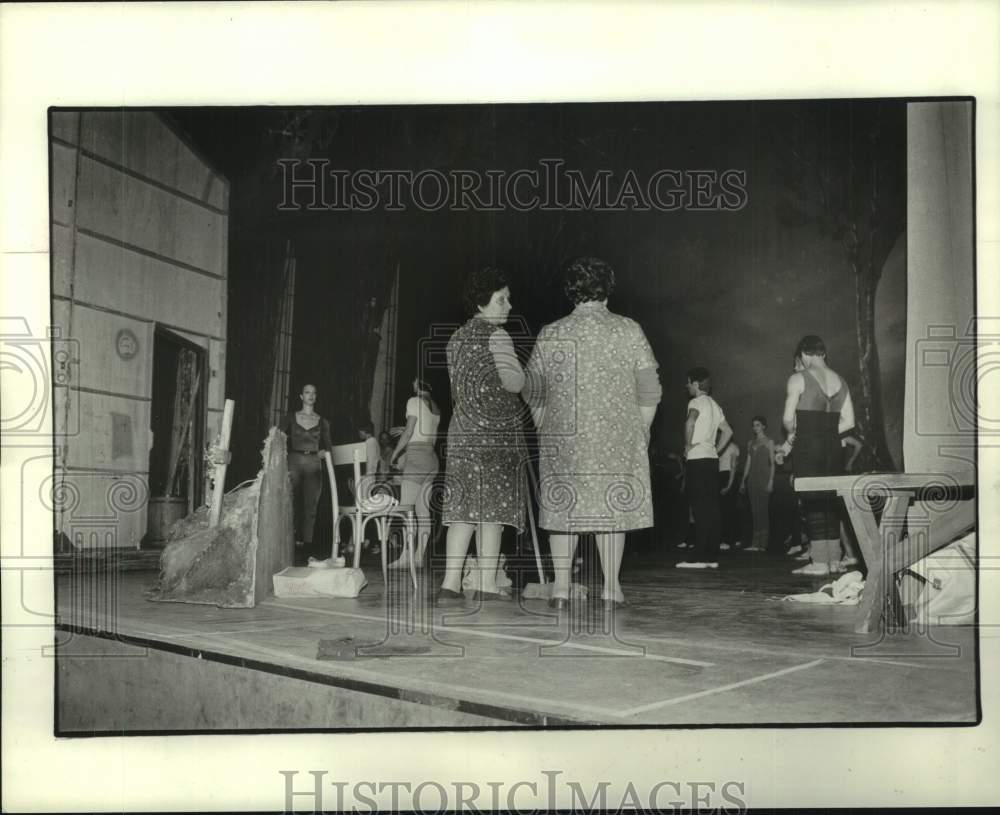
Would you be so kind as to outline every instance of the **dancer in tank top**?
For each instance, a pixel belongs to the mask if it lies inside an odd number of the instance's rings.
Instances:
[[[843,473],[843,454],[839,435],[854,426],[854,409],[846,382],[827,365],[825,344],[819,336],[809,335],[801,340],[796,350],[796,356],[801,362],[803,370],[792,374],[788,380],[783,421],[794,449],[793,461],[795,477],[838,475]],[[840,526],[838,500],[820,494],[803,497],[812,562],[796,572],[821,576],[844,570],[840,563]]]

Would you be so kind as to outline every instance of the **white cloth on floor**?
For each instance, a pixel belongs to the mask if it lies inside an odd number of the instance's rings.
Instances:
[[[786,601],[821,604],[857,605],[864,588],[864,581],[860,571],[852,571],[845,574],[834,582],[823,586],[816,592],[802,594],[788,595],[782,599]]]

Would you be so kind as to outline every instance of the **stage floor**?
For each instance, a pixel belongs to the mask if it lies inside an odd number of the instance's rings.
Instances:
[[[112,593],[116,614],[97,620],[68,575],[59,576],[59,636],[71,641],[70,631],[175,656],[168,671],[182,670],[189,660],[204,660],[310,683],[329,693],[342,692],[374,704],[403,702],[447,713],[441,726],[658,726],[975,723],[977,716],[976,632],[966,627],[937,627],[882,636],[853,634],[854,606],[823,606],[780,601],[785,594],[817,590],[823,581],[790,575],[797,562],[787,557],[736,552],[723,559],[719,571],[676,571],[670,561],[629,558],[621,580],[630,604],[608,618],[598,602],[579,603],[570,614],[556,615],[542,599],[468,604],[464,610],[432,608],[433,589],[427,571],[415,595],[406,572],[393,572],[387,589],[376,562],[362,564],[370,583],[357,599],[269,599],[253,609],[222,609],[211,606],[148,601],[144,594],[156,581],[156,572],[123,571]],[[308,728],[435,726],[438,719],[367,714],[362,725],[333,720],[309,721]],[[319,642],[348,637],[362,643],[381,643],[382,654],[352,653],[345,659],[317,659]],[[234,709],[230,717],[204,719],[220,729],[235,730],[260,726]],[[104,660],[105,681],[128,683],[131,660]],[[87,670],[74,673],[75,693],[60,694],[67,706],[86,698]],[[129,722],[116,716],[107,729],[130,730]],[[61,710],[66,722],[79,721],[78,711]],[[148,733],[150,719],[133,726]],[[93,721],[86,730],[106,730]],[[174,729],[166,716],[162,729]]]

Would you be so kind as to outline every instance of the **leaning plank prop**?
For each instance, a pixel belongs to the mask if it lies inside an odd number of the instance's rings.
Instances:
[[[291,565],[294,551],[293,513],[287,462],[287,443],[285,434],[279,428],[271,428],[262,450],[262,468],[254,480],[240,485],[227,494],[223,492],[233,406],[232,400],[226,400],[221,437],[212,454],[215,471],[211,502],[175,524],[168,533],[168,543],[161,556],[159,584],[148,596],[150,600],[197,603],[236,608],[252,607],[271,592],[273,575]]]

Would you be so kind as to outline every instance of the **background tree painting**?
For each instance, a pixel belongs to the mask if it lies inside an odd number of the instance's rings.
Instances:
[[[785,192],[779,203],[779,219],[788,226],[814,225],[842,246],[846,265],[854,286],[859,391],[854,396],[858,428],[868,444],[868,461],[860,463],[867,469],[897,469],[887,446],[880,384],[880,362],[876,343],[875,297],[888,255],[905,229],[906,203],[905,111],[899,104],[875,102],[849,102],[838,105],[795,106],[781,119],[776,138],[786,145],[784,172]]]

